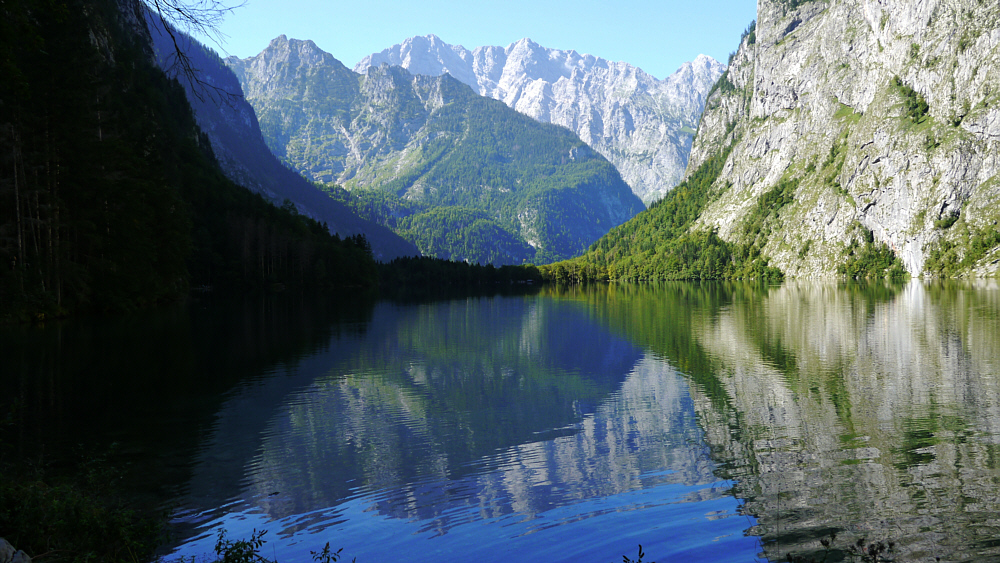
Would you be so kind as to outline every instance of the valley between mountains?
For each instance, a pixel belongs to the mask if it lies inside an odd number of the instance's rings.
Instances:
[[[255,57],[223,59],[199,42],[110,2],[92,15],[73,9],[64,26],[28,0],[6,9],[0,146],[0,257],[7,266],[0,284],[4,318],[122,309],[172,299],[193,287],[376,284],[375,263],[419,255],[492,266],[537,264],[541,276],[558,281],[826,278],[991,277],[1000,267],[1000,7],[972,0],[891,1],[763,0],[726,64],[699,55],[662,80],[634,66],[522,39],[505,46],[461,47],[433,35],[410,37],[348,67],[310,41],[279,36]],[[56,91],[51,76],[77,77],[79,68],[94,68],[73,90]]]
[[[260,118],[265,140],[279,158],[365,218],[394,230],[427,254],[469,262],[548,263],[582,255],[561,265],[567,279],[702,279],[776,277],[992,276],[1000,265],[996,167],[997,19],[994,7],[958,2],[932,2],[917,8],[905,4],[764,1],[726,66],[702,55],[661,81],[628,64],[540,46],[527,38],[504,47],[484,46],[469,50],[432,36],[414,37],[359,61],[352,72],[310,42],[278,38],[256,58],[227,60]],[[536,141],[553,154],[532,150],[530,161],[516,153],[538,135],[562,141]],[[496,99],[518,113],[509,115],[487,100]],[[631,194],[652,207],[643,213]],[[566,128],[537,127],[541,122]]]
[[[706,94],[722,71],[722,64],[702,56],[662,82],[627,64],[543,48],[526,39],[501,49],[480,47],[473,53],[445,44],[435,37],[417,38],[360,62],[353,72],[313,43],[281,36],[254,58],[225,60],[238,79],[247,100],[255,109],[266,144],[285,164],[315,183],[334,199],[353,207],[363,218],[389,228],[417,246],[422,253],[451,260],[496,264],[545,263],[577,256],[609,230],[644,209],[643,201],[658,198],[680,179]],[[475,69],[493,69],[475,79]]]

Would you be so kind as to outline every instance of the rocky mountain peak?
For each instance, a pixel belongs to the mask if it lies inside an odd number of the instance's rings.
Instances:
[[[285,35],[280,35],[271,41],[268,47],[256,56],[242,59],[232,56],[226,58],[224,62],[237,76],[244,89],[247,99],[251,101],[258,98],[270,96],[272,92],[282,92],[284,96],[298,96],[299,92],[293,92],[288,88],[302,76],[319,72],[338,77],[337,82],[341,87],[356,88],[356,75],[336,58],[322,50],[311,40],[288,39]],[[268,78],[265,80],[247,81],[248,75]],[[306,96],[323,94],[320,92],[306,91]]]
[[[282,34],[271,41],[268,46],[262,53],[268,59],[297,65],[314,66],[325,64],[329,64],[334,61],[342,65],[331,55],[323,51],[311,40],[289,39],[286,35]]]
[[[415,74],[438,75],[447,73],[485,96],[500,100],[509,106],[540,121],[554,123],[569,128],[614,164],[635,193],[647,204],[659,198],[679,181],[685,169],[693,131],[697,128],[705,97],[725,67],[710,57],[701,55],[664,80],[659,80],[638,68],[623,62],[613,62],[589,54],[546,48],[526,37],[506,46],[482,46],[470,51],[461,46],[451,46],[433,35],[413,38],[361,60],[355,67],[356,73],[381,63],[401,66]]]

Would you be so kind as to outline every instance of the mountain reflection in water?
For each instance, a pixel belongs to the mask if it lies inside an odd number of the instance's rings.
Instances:
[[[115,319],[80,319],[37,327],[0,327],[2,405],[18,430],[9,452],[42,447],[49,458],[72,457],[74,444],[118,440],[134,468],[127,485],[175,507],[173,556],[210,554],[221,527],[234,539],[267,528],[265,555],[287,563],[306,560],[327,541],[359,561],[616,561],[642,544],[650,561],[777,561],[821,551],[819,540],[836,531],[839,550],[860,538],[894,541],[897,561],[1000,561],[1000,289],[991,281],[945,284],[914,281],[902,286],[787,282],[781,286],[711,283],[543,288],[531,294],[410,303],[264,297],[232,302],[197,301],[188,306]]]
[[[458,300],[417,305],[378,304],[368,324],[353,337],[336,337],[323,349],[275,372],[271,378],[241,387],[223,404],[196,460],[181,522],[194,527],[191,538],[174,555],[194,555],[210,551],[217,526],[225,527],[232,537],[246,536],[254,528],[267,528],[280,538],[279,560],[296,560],[328,540],[360,561],[442,559],[459,561],[535,557],[549,549],[551,560],[616,559],[639,544],[696,560],[744,560],[757,554],[757,541],[741,534],[752,523],[741,517],[729,483],[716,477],[684,378],[672,368],[591,319],[586,310],[573,301],[533,296]]]

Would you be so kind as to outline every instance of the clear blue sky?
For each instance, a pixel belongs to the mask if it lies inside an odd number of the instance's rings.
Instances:
[[[614,1],[574,0],[513,0],[488,2],[443,0],[374,0],[349,2],[326,0],[250,0],[225,19],[220,30],[228,36],[220,54],[245,58],[261,52],[272,38],[282,34],[298,39],[310,39],[350,68],[367,54],[375,53],[416,35],[436,34],[447,43],[462,45],[470,50],[482,45],[507,45],[526,36],[545,47],[577,51],[616,61],[626,61],[661,79],[675,71],[682,63],[704,53],[723,62],[736,47],[741,33],[756,16],[756,0],[709,0],[681,2],[672,0],[620,0]],[[202,38],[210,46],[220,52],[219,46]]]

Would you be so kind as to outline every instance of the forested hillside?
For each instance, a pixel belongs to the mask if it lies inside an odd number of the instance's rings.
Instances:
[[[363,285],[375,282],[374,264],[364,238],[345,240],[330,236],[323,225],[299,215],[291,208],[279,209],[222,176],[205,136],[199,132],[180,85],[155,67],[140,11],[122,11],[123,4],[111,0],[81,1],[10,0],[0,4],[0,185],[0,319],[37,318],[86,310],[126,309],[177,297],[193,286],[262,286],[274,284]]]
[[[628,222],[614,229],[592,245],[582,257],[542,267],[542,272],[546,279],[558,282],[605,281],[609,280],[632,281],[750,279],[781,279],[783,275],[781,271],[768,265],[760,250],[767,236],[755,236],[749,244],[731,243],[720,238],[714,229],[692,229],[699,216],[718,191],[714,186],[730,151],[725,150],[703,163],[697,170],[660,200]],[[748,232],[760,232],[760,224],[771,215],[777,214],[786,201],[779,192],[773,197],[762,199],[751,220],[743,228]]]
[[[546,48],[525,37],[506,46],[481,46],[470,51],[459,45],[451,45],[434,35],[412,37],[381,52],[367,56],[355,65],[354,72],[365,73],[369,67],[385,64],[401,66],[413,74],[433,76],[448,74],[482,95],[502,101],[510,107],[539,121],[567,127],[613,164],[638,197],[648,204],[660,198],[682,180],[692,140],[707,94],[726,67],[708,56],[700,55],[661,81],[629,63],[613,61],[575,51]]]
[[[285,199],[291,201],[299,212],[328,225],[331,231],[345,238],[363,234],[368,241],[377,260],[385,262],[401,256],[418,255],[417,249],[384,226],[361,218],[346,205],[329,197],[314,185],[282,164],[271,152],[265,143],[254,110],[244,99],[239,81],[214,51],[173,27],[168,30],[159,16],[151,13],[147,18],[157,63],[170,77],[178,77],[193,111],[198,126],[207,136],[219,165],[228,178],[280,206]]]
[[[687,180],[655,207],[602,239],[580,260],[545,270],[557,278],[604,276],[615,279],[716,278],[724,262],[723,276],[759,277],[765,263],[795,277],[899,278],[908,275],[931,277],[989,277],[1000,273],[1000,167],[996,158],[1000,144],[1000,8],[997,4],[955,0],[871,4],[860,0],[795,2],[760,0],[757,21],[746,30],[723,75],[709,96],[692,151]]]
[[[334,197],[351,205],[365,218],[382,223],[414,243],[425,253],[442,258],[497,264],[550,261],[578,254],[597,238],[644,208],[611,164],[566,128],[540,123],[498,102],[481,96],[449,76],[415,76],[398,67],[376,66],[363,75],[354,73],[309,41],[290,40],[281,36],[255,58],[226,60],[239,78],[248,99],[257,112],[265,139],[276,155],[305,176],[325,186]]]

